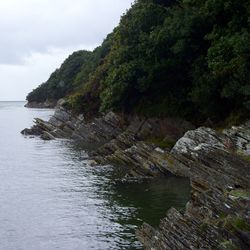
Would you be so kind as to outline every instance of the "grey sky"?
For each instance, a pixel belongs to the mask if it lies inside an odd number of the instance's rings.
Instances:
[[[26,95],[39,84],[47,80],[51,72],[55,70],[69,54],[76,50],[83,49],[92,49],[101,44],[106,35],[112,31],[115,26],[119,23],[120,16],[130,7],[133,0],[0,0],[0,100],[24,100]]]

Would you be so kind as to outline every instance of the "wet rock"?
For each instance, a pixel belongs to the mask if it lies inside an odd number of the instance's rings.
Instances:
[[[39,127],[34,125],[33,127],[29,129],[27,128],[21,131],[21,134],[26,135],[33,135],[37,136],[41,135],[42,131]]]
[[[55,112],[53,116],[48,121],[44,121],[38,118],[36,118],[34,122],[36,124],[30,129],[26,129],[22,131],[23,134],[36,135],[40,135],[42,139],[47,138],[48,132],[51,136],[51,138],[70,138],[80,140],[86,143],[104,143],[116,137],[123,130],[119,125],[121,124],[119,116],[118,116],[111,112],[104,117],[96,118],[90,122],[85,122],[83,115],[76,116],[76,115],[60,106]],[[43,133],[46,132],[46,135]]]
[[[42,139],[45,140],[52,140],[56,138],[51,134],[48,132],[44,131],[41,136]]]
[[[83,114],[78,116],[63,108],[59,107],[52,118],[47,122],[40,119],[35,119],[35,125],[30,129],[26,129],[21,132],[27,135],[38,135],[47,140],[58,138],[67,138],[79,140],[89,152],[91,159],[91,165],[106,164],[118,164],[126,167],[127,171],[124,180],[132,180],[173,175],[189,177],[192,189],[191,199],[187,204],[184,212],[180,212],[173,208],[168,211],[166,216],[160,224],[159,229],[155,229],[149,225],[145,224],[136,233],[146,249],[156,250],[171,249],[225,249],[229,247],[233,249],[249,249],[250,205],[249,200],[250,180],[250,164],[249,160],[250,150],[250,122],[219,132],[209,128],[203,127],[185,132],[192,127],[189,123],[167,119],[163,121],[154,118],[149,119],[137,117],[130,117],[126,119],[112,112],[100,117],[95,118],[90,121],[86,121]],[[171,150],[146,142],[152,136],[175,140],[179,139]]]
[[[166,166],[172,164],[175,160],[169,154],[169,150],[159,148],[158,146],[143,142],[149,137],[155,136],[164,138],[172,136],[172,138],[177,139],[181,137],[188,128],[192,128],[191,124],[182,120],[170,118],[162,120],[155,118],[146,119],[137,116],[124,118],[117,114],[110,112],[103,116],[95,118],[87,122],[82,114],[77,116],[70,111],[60,106],[59,106],[49,121],[44,121],[40,119],[35,119],[35,125],[30,129],[26,129],[23,133],[39,135],[43,139],[48,140],[56,138],[66,138],[78,140],[87,149],[94,160],[100,164],[117,164],[126,166],[129,172],[133,176],[150,176],[167,175],[178,172],[180,168],[171,172]]]
[[[166,217],[161,221],[160,226],[157,230],[146,224],[143,225],[137,232],[138,238],[144,245],[146,249],[154,249],[158,250],[167,249],[229,249],[249,249],[250,245],[248,239],[250,224],[250,205],[249,201],[250,177],[250,162],[239,153],[243,150],[246,154],[249,143],[247,137],[249,130],[247,124],[239,127],[235,127],[220,133],[208,128],[199,128],[193,131],[189,131],[179,140],[171,151],[169,155],[174,164],[165,166],[169,171],[182,176],[182,171],[176,171],[186,165],[186,171],[184,175],[188,175],[190,179],[192,188],[191,199],[187,205],[185,212],[182,213],[174,209],[169,210]],[[246,141],[242,150],[241,142],[243,137]]]

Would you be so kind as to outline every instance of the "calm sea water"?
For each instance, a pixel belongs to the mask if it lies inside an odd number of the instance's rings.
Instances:
[[[72,142],[64,140],[45,142],[37,138],[26,138],[20,134],[21,129],[32,126],[33,118],[38,117],[46,120],[53,114],[53,110],[46,110],[26,109],[23,102],[0,102],[0,250],[85,250],[93,249],[97,250],[124,249],[142,249],[134,234],[134,230],[145,221],[155,226],[171,206],[183,208],[189,197],[189,184],[187,180],[175,178],[153,181],[142,184],[117,184],[118,169],[110,166],[89,167],[87,154]]]

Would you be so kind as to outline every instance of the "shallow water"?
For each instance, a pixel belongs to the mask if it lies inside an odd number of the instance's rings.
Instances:
[[[183,208],[189,197],[189,182],[184,179],[171,177],[167,179],[152,181],[141,184],[136,183],[130,184],[124,184],[115,182],[119,169],[109,166],[92,167],[88,165],[88,158],[86,153],[79,148],[72,142],[66,140],[44,141],[37,138],[26,138],[20,134],[21,129],[32,126],[33,117],[39,117],[46,120],[53,114],[53,110],[26,109],[23,102],[0,102],[0,250],[76,250],[93,249],[97,250],[120,249],[142,249],[134,234],[134,230],[145,221],[155,226],[159,225],[160,218],[164,217],[167,209],[173,206]]]

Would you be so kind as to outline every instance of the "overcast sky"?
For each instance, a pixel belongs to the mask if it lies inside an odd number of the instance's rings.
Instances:
[[[72,52],[81,49],[87,49],[92,50],[101,43],[108,33],[110,33],[119,22],[120,16],[130,7],[133,0],[0,0],[0,101],[7,100],[25,100],[26,95],[33,89],[41,83],[47,80],[49,76],[54,70],[60,66],[64,59]]]

